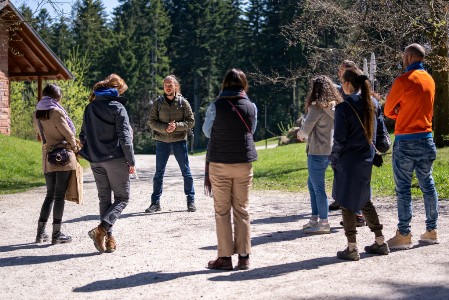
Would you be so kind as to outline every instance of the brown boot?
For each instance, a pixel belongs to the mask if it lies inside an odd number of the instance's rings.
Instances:
[[[208,267],[209,269],[224,270],[231,270],[233,269],[231,257],[219,257],[215,260],[209,261],[208,263]]]
[[[248,255],[244,257],[238,255],[238,264],[236,268],[236,269],[241,270],[248,270],[250,267],[250,262],[249,255]]]
[[[107,253],[111,253],[115,251],[116,249],[116,243],[114,238],[111,234],[111,236],[106,237],[106,248],[105,252]]]
[[[105,239],[107,235],[107,233],[105,229],[100,225],[99,226],[95,228],[88,232],[89,237],[92,239],[97,250],[101,252],[99,253],[104,253],[105,251]]]

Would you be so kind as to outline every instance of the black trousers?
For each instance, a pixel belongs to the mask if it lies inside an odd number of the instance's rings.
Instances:
[[[375,236],[378,237],[383,235],[382,233],[383,225],[379,221],[379,217],[373,204],[370,200],[362,209],[363,214],[365,217],[368,226],[373,233],[374,231]],[[345,232],[348,242],[352,243],[356,243],[356,236],[357,232],[356,227],[356,214],[355,212],[341,206],[343,219],[343,224]]]
[[[53,224],[61,224],[64,210],[64,205],[65,203],[64,198],[68,185],[71,174],[71,171],[58,171],[56,172],[45,173],[45,177],[47,189],[47,193],[41,209],[39,221],[42,222],[47,222],[51,212],[53,207]]]

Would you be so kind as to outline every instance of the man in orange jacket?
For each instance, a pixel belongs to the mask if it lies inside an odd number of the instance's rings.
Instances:
[[[412,247],[411,223],[412,215],[411,183],[414,170],[419,183],[420,188],[423,193],[426,215],[426,230],[420,237],[420,241],[432,244],[439,243],[437,232],[438,210],[438,197],[432,174],[432,168],[433,162],[436,158],[436,149],[432,134],[432,122],[435,91],[435,83],[431,76],[424,70],[422,62],[425,55],[425,50],[420,44],[411,44],[405,48],[403,56],[403,65],[405,69],[405,73],[399,76],[394,82],[385,104],[384,113],[386,117],[396,120],[392,162],[396,188],[398,212],[398,228],[395,236],[387,242],[391,249],[408,249]]]

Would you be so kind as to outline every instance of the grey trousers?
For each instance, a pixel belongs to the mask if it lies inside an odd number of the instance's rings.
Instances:
[[[91,167],[95,179],[98,192],[100,216],[101,220],[110,225],[109,233],[112,233],[112,227],[121,214],[124,209],[127,205],[129,200],[130,190],[129,168],[125,158],[120,158],[104,162],[96,163],[91,163]],[[112,192],[114,195],[114,200],[112,203]]]

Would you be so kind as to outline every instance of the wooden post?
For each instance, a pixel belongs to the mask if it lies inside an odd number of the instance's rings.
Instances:
[[[42,99],[42,77],[40,76],[38,76],[38,97],[37,101],[41,101],[39,100]]]

